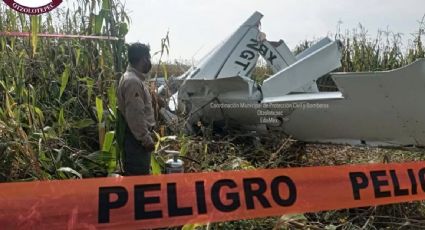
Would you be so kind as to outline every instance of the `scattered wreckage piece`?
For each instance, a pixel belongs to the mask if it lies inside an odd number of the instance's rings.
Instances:
[[[382,72],[342,73],[333,73],[332,77],[338,88],[343,92],[344,100],[328,100],[320,102],[328,105],[327,109],[308,110],[310,109],[296,110],[290,114],[283,128],[286,132],[301,140],[316,142],[342,143],[378,145],[408,145],[425,146],[425,106],[422,101],[425,96],[425,59],[421,59],[407,66],[394,70]]]
[[[189,131],[193,132],[199,121],[207,125],[267,133],[270,129],[279,130],[299,140],[311,142],[380,145],[410,145],[425,146],[425,106],[415,103],[425,96],[425,60],[420,60],[408,66],[393,71],[360,73],[332,73],[331,75],[339,90],[335,92],[319,92],[316,82],[317,79],[330,73],[341,66],[341,51],[339,42],[324,38],[300,54],[295,56],[282,40],[275,42],[267,41],[264,33],[259,28],[262,15],[256,12],[226,40],[211,52],[198,64],[177,79],[182,82],[178,91],[170,100],[169,109],[174,112],[177,108],[188,116]],[[260,84],[251,79],[252,71],[261,55],[275,73]]]

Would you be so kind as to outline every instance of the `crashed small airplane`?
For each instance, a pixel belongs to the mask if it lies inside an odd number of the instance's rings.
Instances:
[[[425,105],[422,101],[425,97],[425,60],[419,60],[405,67],[391,71],[352,73],[330,73],[341,66],[341,46],[339,42],[324,38],[303,52],[295,56],[282,40],[278,42],[267,41],[264,33],[259,28],[262,13],[256,12],[227,39],[206,56],[198,65],[193,67],[180,77],[181,83],[177,93],[170,99],[169,108],[172,112],[178,108],[189,116],[189,127],[195,127],[200,120],[203,124],[253,131],[263,133],[272,130],[279,130],[300,141],[324,143],[364,144],[374,146],[389,146],[393,145],[412,146],[425,146]],[[250,77],[260,54],[275,73],[259,85]],[[330,74],[338,89],[334,92],[320,92],[316,82],[318,78]]]

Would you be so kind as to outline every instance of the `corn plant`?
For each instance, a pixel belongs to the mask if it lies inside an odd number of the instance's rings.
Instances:
[[[114,130],[116,111],[115,82],[122,73],[126,64],[124,38],[128,31],[129,19],[122,4],[115,0],[81,0],[73,2],[70,8],[60,8],[51,13],[38,16],[28,16],[19,14],[0,4],[0,32],[11,32],[28,33],[27,37],[0,36],[0,159],[5,163],[0,166],[0,180],[8,181],[21,179],[26,180],[80,177],[105,175],[115,168]],[[67,39],[63,38],[49,39],[39,36],[40,33],[75,35],[96,35],[119,38],[112,40]]]

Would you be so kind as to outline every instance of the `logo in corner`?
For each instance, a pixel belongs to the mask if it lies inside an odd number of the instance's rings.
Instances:
[[[7,5],[16,11],[22,13],[30,15],[37,15],[45,13],[51,11],[60,5],[63,1],[64,0],[3,0]]]

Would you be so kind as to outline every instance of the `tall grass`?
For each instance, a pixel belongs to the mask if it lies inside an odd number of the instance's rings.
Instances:
[[[342,60],[341,58],[342,67],[336,71],[349,72],[382,71],[396,69],[411,63],[421,58],[425,58],[425,47],[423,43],[425,27],[425,14],[418,26],[418,30],[412,34],[402,34],[393,32],[386,30],[379,30],[376,36],[373,37],[361,24],[356,28],[350,31],[341,32],[339,28],[334,37],[342,42]],[[335,85],[329,76],[325,76],[318,80],[318,84],[322,91],[332,91],[337,89]],[[312,42],[305,42],[296,47],[295,52],[299,52],[308,47]]]
[[[114,155],[111,146],[111,134],[107,130],[113,130],[115,115],[115,81],[122,72],[126,63],[124,38],[128,30],[128,18],[121,3],[114,0],[80,0],[68,8],[55,10],[53,13],[32,17],[16,13],[2,4],[0,8],[0,32],[31,32],[30,38],[0,37],[0,158],[0,181],[64,178],[76,176],[71,169],[85,176],[105,175]],[[48,39],[36,36],[39,33],[49,33],[110,36],[119,37],[119,41],[71,39]]]
[[[375,36],[371,35],[369,31],[359,23],[358,27],[351,30],[343,31],[339,29],[342,24],[338,24],[338,30],[332,35],[335,40],[339,40],[342,45],[342,50],[341,67],[335,71],[344,72],[383,71],[395,69],[411,63],[420,58],[425,58],[425,46],[423,42],[425,31],[425,14],[418,24],[418,29],[411,34],[403,34],[397,33],[387,30],[379,30]],[[253,78],[260,82],[272,75],[272,71],[268,68],[264,66],[258,66],[253,73]],[[319,88],[323,91],[331,91],[338,90],[329,75],[321,78],[318,81]],[[306,40],[299,43],[293,50],[293,54],[299,54],[317,41],[311,40]]]

